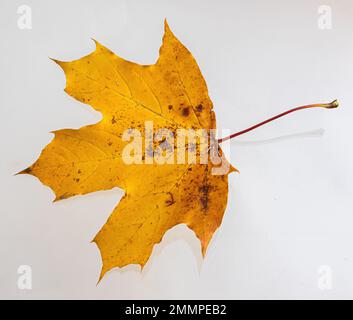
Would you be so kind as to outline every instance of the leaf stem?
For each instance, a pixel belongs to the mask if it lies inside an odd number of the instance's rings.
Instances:
[[[286,111],[268,119],[250,127],[246,129],[217,140],[219,144],[220,143],[229,140],[240,135],[244,134],[257,128],[279,118],[296,111],[312,108],[325,108],[329,109],[336,108],[339,106],[338,100],[335,100],[330,103],[320,104],[316,104],[306,105],[294,108]]]

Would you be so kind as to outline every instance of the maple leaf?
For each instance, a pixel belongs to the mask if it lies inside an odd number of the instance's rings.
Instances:
[[[192,55],[173,34],[165,21],[165,30],[158,60],[154,65],[141,65],[124,60],[96,41],[96,48],[94,52],[80,59],[69,62],[55,61],[64,70],[66,77],[66,92],[76,99],[91,106],[103,115],[101,122],[76,129],[66,129],[54,131],[54,139],[45,147],[35,163],[21,172],[33,175],[55,192],[55,201],[100,190],[106,190],[116,187],[123,189],[125,194],[101,229],[93,240],[99,247],[103,262],[100,280],[109,269],[137,263],[143,268],[150,256],[154,245],[160,242],[165,232],[177,224],[186,224],[200,240],[203,256],[216,229],[220,226],[227,202],[228,190],[228,174],[235,170],[231,165],[225,174],[216,175],[212,174],[213,164],[184,163],[178,164],[138,163],[126,164],[123,160],[123,150],[127,143],[123,138],[124,131],[129,128],[137,129],[143,132],[146,120],[153,121],[154,129],[166,128],[175,133],[178,128],[212,129],[216,127],[212,103],[209,97],[206,84],[195,60]],[[145,159],[153,156],[144,150],[141,158]]]

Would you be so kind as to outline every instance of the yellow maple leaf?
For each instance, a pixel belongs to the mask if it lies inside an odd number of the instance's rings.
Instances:
[[[106,190],[116,187],[123,188],[125,194],[93,241],[99,246],[103,263],[100,278],[110,269],[131,264],[145,265],[151,254],[154,245],[160,242],[166,231],[178,224],[186,224],[200,238],[203,256],[215,230],[220,226],[227,202],[228,190],[228,174],[236,169],[230,166],[224,174],[212,174],[212,170],[216,165],[210,163],[158,163],[149,160],[153,156],[144,145],[141,154],[142,163],[126,163],[123,158],[124,148],[130,143],[123,137],[127,129],[141,130],[141,138],[146,139],[145,125],[147,120],[152,122],[154,130],[166,128],[175,134],[178,129],[212,129],[216,128],[212,102],[208,95],[207,87],[195,59],[173,34],[165,21],[165,31],[158,61],[153,65],[141,65],[124,60],[96,41],[96,48],[94,52],[80,59],[69,62],[56,61],[66,74],[66,92],[76,99],[91,106],[103,115],[101,122],[76,129],[64,129],[53,132],[56,136],[44,149],[36,163],[20,173],[32,174],[56,193],[55,201],[100,190]],[[158,146],[161,141],[153,142],[153,151]],[[218,149],[224,162],[223,153]],[[195,146],[200,148],[200,141]]]

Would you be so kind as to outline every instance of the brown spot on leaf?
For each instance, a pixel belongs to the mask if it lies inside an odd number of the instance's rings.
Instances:
[[[203,110],[203,105],[201,104],[199,104],[196,108],[197,111],[200,112]]]
[[[203,209],[206,210],[208,207],[209,196],[210,186],[206,184],[203,184],[199,189],[200,194],[201,192],[200,201]]]
[[[63,194],[58,197],[53,201],[55,202],[61,200],[63,200],[75,195],[75,194],[67,192]]]
[[[173,195],[171,192],[166,193],[170,196],[170,199],[167,199],[165,202],[165,203],[167,207],[173,205],[175,202]]]
[[[182,114],[182,116],[187,117],[188,116],[190,112],[189,107],[184,107],[186,108],[183,108],[181,112]]]

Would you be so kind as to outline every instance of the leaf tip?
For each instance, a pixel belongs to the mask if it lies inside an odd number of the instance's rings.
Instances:
[[[32,174],[32,170],[31,166],[27,168],[12,175],[15,175],[13,176],[24,174]]]
[[[68,192],[64,193],[57,194],[57,192],[55,195],[55,199],[52,201],[53,203],[57,202],[61,200],[67,199],[76,195],[78,194],[76,193],[71,193]]]
[[[142,273],[146,265],[146,261],[144,262],[138,263],[138,264],[140,267],[140,273]]]
[[[236,168],[234,166],[230,165],[230,168],[229,173],[235,172],[240,173],[240,171]]]
[[[64,66],[66,62],[62,61],[49,57],[49,59],[56,63],[57,64],[62,68],[64,68]]]
[[[165,18],[164,21],[164,26],[165,30],[167,28],[169,28],[167,20],[167,18]]]
[[[166,33],[170,32],[171,34],[171,30],[168,23],[167,19],[165,17],[164,22],[164,29],[165,33]]]
[[[101,272],[97,281],[96,286],[98,286],[103,278],[105,274],[105,270],[103,273],[103,267],[101,271]]]
[[[106,49],[100,42],[95,39],[91,37],[91,39],[94,43],[96,48],[95,50],[97,51],[98,50],[102,50]]]
[[[90,39],[95,43],[96,49],[99,45],[100,47],[100,44],[97,40],[92,37]]]

